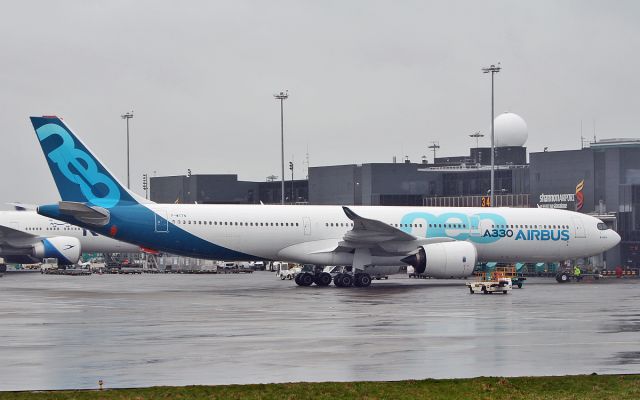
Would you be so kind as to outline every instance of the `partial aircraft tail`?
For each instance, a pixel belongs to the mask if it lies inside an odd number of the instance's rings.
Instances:
[[[55,116],[44,116],[30,118],[61,197],[64,202],[71,202],[86,203],[106,209],[110,209],[118,205],[128,205],[140,203],[152,203],[125,188],[104,165],[88,149],[82,142],[62,120]]]

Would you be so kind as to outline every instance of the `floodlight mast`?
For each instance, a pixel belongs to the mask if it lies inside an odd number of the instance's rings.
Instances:
[[[469,135],[469,137],[477,139],[476,140],[476,152],[475,159],[476,165],[478,162],[479,144],[479,139],[480,137],[484,137],[484,134],[480,133],[480,131],[478,131],[474,133]]]
[[[494,207],[495,178],[495,149],[494,126],[494,75],[502,70],[499,62],[497,66],[492,64],[490,67],[482,68],[483,73],[491,73],[491,173],[490,206]]]
[[[122,115],[121,114],[121,118],[126,120],[126,125],[127,145],[127,188],[130,189],[130,152],[129,125],[129,121],[134,115],[133,110],[131,111],[126,113]]]
[[[281,110],[281,204],[284,205],[285,203],[285,182],[284,151],[284,146],[283,123],[283,103],[288,97],[288,90],[286,90],[273,95],[275,99],[280,100]]]
[[[434,156],[434,166],[436,163],[436,150],[440,148],[439,142],[435,141],[432,141],[430,146],[427,147],[430,149],[432,149]]]

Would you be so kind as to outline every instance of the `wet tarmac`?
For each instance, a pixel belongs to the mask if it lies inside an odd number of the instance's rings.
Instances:
[[[524,288],[507,295],[470,295],[462,280],[411,280],[403,276],[375,282],[370,288],[302,288],[289,281],[281,281],[268,271],[245,275],[140,275],[46,276],[38,274],[6,274],[0,281],[0,390],[79,388],[95,388],[100,378],[109,387],[309,381],[394,380],[414,378],[446,378],[450,377],[628,373],[640,373],[640,280],[616,281],[561,285],[550,279],[529,279]]]

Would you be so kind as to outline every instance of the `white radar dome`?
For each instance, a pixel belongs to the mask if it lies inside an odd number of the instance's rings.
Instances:
[[[525,146],[528,136],[528,130],[526,122],[519,115],[512,113],[503,113],[495,118],[494,123],[495,147]]]

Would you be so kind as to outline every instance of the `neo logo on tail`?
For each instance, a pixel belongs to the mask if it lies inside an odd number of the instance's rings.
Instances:
[[[113,179],[99,171],[95,160],[83,150],[76,147],[74,139],[64,127],[54,123],[48,123],[36,129],[38,140],[42,142],[56,135],[60,140],[60,144],[45,155],[56,165],[58,170],[67,180],[79,186],[81,192],[89,203],[108,209],[117,205],[121,198],[121,192]]]

